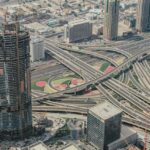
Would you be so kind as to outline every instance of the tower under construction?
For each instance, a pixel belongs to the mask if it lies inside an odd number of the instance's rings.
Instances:
[[[150,31],[150,0],[138,0],[137,11],[137,20],[136,27],[138,31],[143,32]]]
[[[105,0],[104,3],[105,3],[104,8],[105,6],[104,11],[104,20],[103,35],[104,39],[113,40],[117,39],[118,31],[118,26],[119,10],[119,0]]]
[[[19,23],[15,22],[11,23],[6,23],[6,21],[3,25],[2,30],[0,34],[0,138],[5,139],[10,139],[21,138],[25,137],[31,133],[32,128],[32,124],[31,91],[31,87],[30,66],[30,49],[29,44],[30,40],[29,33],[24,31],[20,31],[19,27]]]

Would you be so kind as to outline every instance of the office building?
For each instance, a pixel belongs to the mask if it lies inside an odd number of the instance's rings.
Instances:
[[[99,150],[105,150],[107,149],[107,145],[116,140],[120,138],[121,126],[122,111],[111,104],[107,102],[104,102],[100,104],[91,108],[88,113],[87,120],[87,141]]]
[[[136,27],[138,31],[143,32],[150,31],[150,0],[138,0],[137,13],[137,20]]]
[[[28,32],[20,31],[18,23],[5,23],[7,24],[3,24],[3,29],[1,33],[0,34],[0,60],[1,58],[0,65],[0,138],[4,140],[5,138],[8,139],[22,138],[28,136],[31,132],[32,128],[31,95],[31,88],[30,65],[30,52],[29,43],[30,39],[29,34]]]
[[[30,50],[31,60],[32,62],[42,60],[40,59],[44,59],[44,41],[40,38],[31,38],[30,46]]]
[[[119,0],[105,0],[104,13],[104,19],[103,38],[107,40],[116,40],[118,35],[118,27],[119,11]]]
[[[64,37],[65,35],[65,40],[67,43],[74,42],[90,38],[92,35],[92,23],[90,21],[86,20],[74,20],[76,21],[72,21],[68,23],[69,24],[65,26]]]

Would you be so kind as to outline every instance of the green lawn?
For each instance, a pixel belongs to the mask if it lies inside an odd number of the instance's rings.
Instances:
[[[44,88],[44,92],[49,93],[53,93],[57,91],[52,88],[47,84],[46,84]]]
[[[36,86],[36,83],[32,83],[31,85],[31,89],[37,90],[44,91],[44,87],[40,87]]]
[[[139,82],[138,76],[134,74],[135,75],[133,75],[136,81]]]
[[[69,80],[66,80],[66,81],[62,83],[66,85],[69,87],[71,83],[71,81]]]
[[[71,80],[67,77],[66,78],[56,79],[51,82],[54,84],[61,84],[67,80]]]
[[[70,84],[69,81],[70,83],[73,78],[81,78],[79,75],[75,74],[71,75],[67,75],[69,76],[55,78],[52,82],[54,84],[62,84],[63,83],[69,85]]]
[[[53,79],[55,80],[51,82],[54,84],[63,84],[61,83],[66,84],[69,86],[71,82],[72,79],[75,78],[79,78],[81,77],[77,74],[71,74],[69,75],[64,77],[62,76],[63,77],[58,77],[55,79]],[[48,76],[44,77],[42,79],[42,77],[38,79],[32,81],[31,84],[31,88],[35,90],[45,91],[44,90],[45,87],[40,87],[36,86],[36,83],[40,81],[44,81],[48,83],[48,81],[50,77]],[[52,89],[48,89],[48,91],[52,91],[53,93]]]
[[[40,81],[43,81],[48,82],[49,78],[50,77],[42,77],[44,78],[40,78],[36,80],[31,81],[31,89],[37,90],[44,91],[44,87],[40,87],[36,86],[36,83]]]
[[[110,64],[110,63],[107,62],[103,64],[102,65],[100,69],[100,71],[104,72]]]

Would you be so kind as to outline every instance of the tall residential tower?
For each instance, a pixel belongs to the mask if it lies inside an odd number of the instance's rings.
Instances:
[[[138,0],[137,13],[137,20],[136,27],[138,31],[143,32],[150,31],[150,0]]]
[[[104,39],[110,40],[114,40],[117,39],[118,31],[118,26],[119,10],[119,0],[105,0],[104,3],[105,3],[104,16],[104,22],[103,35]]]
[[[7,23],[3,25],[3,29],[1,33],[0,34],[0,138],[8,138],[12,139],[24,137],[31,133],[32,126],[31,97],[31,89],[30,84],[31,80],[30,73],[30,51],[29,44],[30,38],[28,32],[20,31],[19,28],[19,24],[17,23]]]

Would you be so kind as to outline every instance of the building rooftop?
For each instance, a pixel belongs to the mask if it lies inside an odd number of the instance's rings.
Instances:
[[[61,150],[79,150],[76,146],[72,145],[69,146]]]
[[[68,24],[73,26],[74,25],[85,23],[91,22],[89,20],[85,19],[78,19],[76,20],[70,21]]]
[[[122,125],[121,131],[121,135],[119,139],[117,140],[116,140],[108,145],[109,148],[107,148],[112,150],[112,147],[117,147],[113,149],[118,149],[126,146],[130,144],[135,144],[136,141],[138,137],[137,132],[126,126]]]
[[[43,39],[39,37],[31,37],[31,42],[32,44],[35,43],[43,42]]]
[[[42,145],[44,144],[37,144],[39,145],[32,146],[31,145],[30,150],[49,150],[44,146]]]
[[[102,103],[97,105],[93,107],[88,111],[91,112],[100,117],[101,119],[106,120],[122,112],[121,110],[110,103],[106,102],[104,102]]]
[[[39,141],[39,142],[33,144],[29,146],[23,148],[20,150],[49,150],[49,149],[43,142]]]
[[[36,22],[32,22],[34,23],[25,24],[25,26],[24,24],[25,28],[31,29],[29,30],[40,31],[38,30],[46,31],[50,28],[49,27],[40,23]]]

